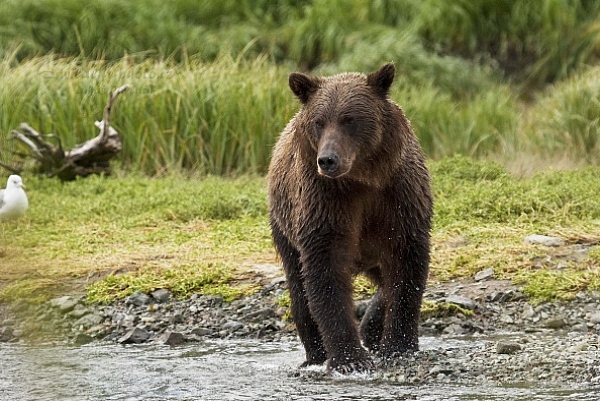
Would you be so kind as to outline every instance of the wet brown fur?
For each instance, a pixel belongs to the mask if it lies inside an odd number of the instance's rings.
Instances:
[[[406,351],[418,349],[418,329],[419,313],[429,265],[429,236],[432,205],[428,175],[422,152],[408,120],[399,106],[387,97],[395,72],[393,64],[387,64],[372,74],[345,73],[330,77],[313,77],[298,73],[290,74],[290,87],[302,104],[302,108],[286,127],[274,149],[268,176],[270,205],[270,221],[275,245],[284,265],[291,297],[291,312],[307,354],[306,364],[320,364],[327,360],[329,369],[343,372],[369,370],[373,368],[370,355],[361,344],[389,359]],[[352,277],[362,271],[379,286],[360,325],[355,322],[352,295]]]

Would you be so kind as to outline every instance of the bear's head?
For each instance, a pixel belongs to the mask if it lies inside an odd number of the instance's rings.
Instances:
[[[292,73],[289,78],[289,87],[303,105],[296,119],[301,135],[305,135],[308,142],[316,155],[315,161],[318,173],[329,178],[352,177],[353,168],[362,163],[360,174],[364,174],[364,170],[384,148],[383,139],[391,114],[390,109],[393,105],[388,98],[389,89],[394,79],[395,69],[393,62],[384,65],[378,70],[368,75],[356,73],[345,73],[327,77],[314,77],[299,73]]]

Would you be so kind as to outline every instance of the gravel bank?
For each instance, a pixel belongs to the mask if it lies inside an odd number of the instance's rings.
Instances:
[[[503,281],[490,280],[465,282],[432,284],[424,297],[433,311],[423,316],[421,325],[422,349],[380,369],[377,374],[382,380],[411,384],[440,383],[544,384],[562,386],[600,387],[600,293],[582,293],[572,302],[531,305],[518,289]],[[285,289],[285,279],[279,277],[268,280],[255,295],[226,303],[221,296],[196,296],[183,300],[175,300],[167,290],[158,290],[150,294],[135,293],[126,300],[107,306],[87,306],[82,297],[64,296],[38,306],[14,304],[10,314],[6,307],[0,309],[0,342],[26,342],[41,334],[45,340],[51,339],[81,345],[100,340],[121,343],[159,343],[174,346],[206,339],[260,338],[266,341],[297,341],[293,325],[285,320],[287,308],[277,304]],[[358,301],[357,316],[363,312],[366,301]],[[434,347],[428,346],[428,338],[442,339]],[[323,372],[299,371],[299,375],[319,375]]]

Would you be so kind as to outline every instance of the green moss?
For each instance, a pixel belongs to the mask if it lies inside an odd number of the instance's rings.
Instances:
[[[442,302],[424,301],[421,308],[421,315],[423,318],[434,317],[443,317],[452,316],[456,315],[461,314],[465,316],[469,316],[473,315],[473,311],[463,308],[458,305],[451,303]]]
[[[516,277],[515,282],[522,285],[523,292],[535,303],[548,302],[559,300],[572,300],[578,292],[588,289],[593,289],[600,288],[600,279],[597,274],[589,272],[578,272],[570,269],[566,271],[556,271],[543,269],[543,270],[520,275]]]
[[[169,289],[176,297],[185,298],[197,293],[208,295],[220,294],[228,301],[238,298],[243,295],[252,293],[257,287],[248,285],[236,286],[230,284],[233,279],[232,268],[224,264],[207,263],[202,265],[179,266],[165,269],[153,268],[140,269],[132,274],[109,275],[102,280],[87,287],[87,301],[91,303],[105,303],[128,296],[137,291],[148,293],[160,288]]]
[[[596,246],[591,247],[588,253],[588,256],[590,259],[592,261],[599,264],[600,266],[600,246],[596,245]]]

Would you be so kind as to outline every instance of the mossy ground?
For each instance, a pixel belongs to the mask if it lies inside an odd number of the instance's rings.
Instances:
[[[136,290],[148,292],[158,288],[168,288],[181,298],[196,293],[220,293],[229,299],[254,291],[252,265],[278,263],[269,233],[265,180],[261,177],[215,178],[171,174],[153,178],[132,174],[118,174],[114,177],[93,177],[68,183],[24,175],[31,207],[20,221],[0,224],[0,301],[23,299],[38,301],[67,292],[86,292],[89,302],[106,302],[126,296]],[[517,178],[497,163],[474,161],[463,156],[430,163],[435,199],[435,212],[432,242],[431,282],[470,278],[478,271],[492,266],[496,278],[511,280],[522,288],[536,302],[570,298],[580,291],[600,289],[600,169],[593,167],[570,171],[545,171],[528,178]],[[559,236],[566,241],[564,247],[552,248],[524,243],[523,238],[533,233]],[[363,293],[373,291],[365,280],[358,280],[356,289]]]

